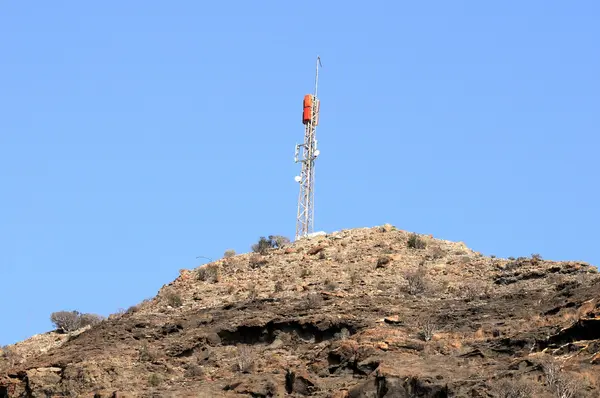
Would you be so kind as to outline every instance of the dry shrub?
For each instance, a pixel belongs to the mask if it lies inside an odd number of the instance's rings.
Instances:
[[[229,249],[224,252],[224,258],[230,258],[235,256],[236,254],[235,250],[231,249]]]
[[[309,309],[314,309],[319,307],[322,305],[323,299],[321,295],[317,293],[309,293],[306,297],[306,307]]]
[[[498,382],[494,385],[492,390],[498,398],[533,398],[534,391],[530,385],[522,381],[518,380],[503,380]]]
[[[244,373],[249,373],[254,369],[255,359],[250,347],[243,345],[239,345],[237,348],[237,360],[235,365],[236,371]]]
[[[210,283],[215,283],[220,281],[220,272],[218,266],[215,264],[211,264],[200,267],[197,272],[197,279],[201,281],[212,282]]]
[[[256,284],[252,283],[248,283],[246,287],[248,294],[248,299],[252,301],[256,299],[258,296],[258,292]]]
[[[152,362],[156,360],[157,356],[156,352],[145,344],[138,349],[138,358],[140,362]]]
[[[104,319],[102,316],[94,314],[84,313],[86,314],[81,314],[79,317],[79,328],[82,328],[88,326],[92,326],[99,323]]]
[[[278,235],[272,235],[268,237],[271,242],[272,247],[278,248],[282,248],[290,244],[290,239],[284,236]]]
[[[307,267],[302,267],[300,271],[300,277],[303,278],[307,277],[311,275],[311,273],[310,269],[306,268]]]
[[[255,269],[265,265],[268,263],[267,259],[258,254],[254,254],[249,257],[249,264],[250,268]]]
[[[196,364],[191,363],[187,365],[184,373],[184,377],[188,378],[192,378],[204,376],[204,372],[203,368]]]
[[[64,332],[71,332],[90,325],[94,325],[102,321],[103,317],[93,314],[82,314],[77,311],[59,311],[51,314],[50,318],[52,323],[60,330]]]
[[[406,292],[412,295],[423,293],[427,287],[427,282],[425,278],[426,272],[424,267],[420,266],[417,270],[413,271],[406,272],[404,275],[404,279],[407,281]]]
[[[5,364],[9,367],[15,366],[23,361],[23,356],[17,352],[14,348],[7,346],[3,346],[0,351],[0,365]]]
[[[445,257],[446,253],[442,248],[438,246],[433,246],[435,247],[431,247],[429,255],[429,257],[433,260],[441,259],[441,258]]]
[[[414,233],[411,233],[409,237],[407,242],[407,246],[410,248],[415,249],[425,249],[427,245],[425,241],[421,238],[420,238],[418,234]]]
[[[350,281],[352,285],[354,285],[359,282],[361,278],[359,277],[361,276],[358,270],[354,269],[350,271]]]
[[[489,287],[482,282],[476,281],[466,283],[461,286],[459,290],[463,297],[468,301],[472,301],[477,299],[486,298],[489,296]]]
[[[337,284],[331,280],[332,279],[327,278],[324,283],[326,292],[327,291],[335,291],[337,288]]]
[[[124,312],[127,314],[133,314],[139,311],[139,309],[140,309],[138,305],[132,305]]]
[[[156,387],[160,385],[161,381],[161,379],[157,374],[153,373],[148,377],[148,385],[152,387]]]
[[[284,289],[284,285],[282,281],[281,280],[277,280],[275,284],[274,289],[276,293],[278,292],[282,292]]]
[[[564,372],[558,363],[554,358],[548,357],[543,361],[542,365],[548,386],[556,398],[574,398],[580,396],[581,388],[581,383],[572,374]]]
[[[419,337],[424,341],[430,341],[437,330],[437,326],[433,318],[426,316],[422,316],[417,320],[417,324],[419,329]]]
[[[167,289],[163,294],[163,296],[166,301],[167,305],[168,305],[175,308],[180,307],[183,305],[182,299],[180,295],[178,293],[171,289]]]

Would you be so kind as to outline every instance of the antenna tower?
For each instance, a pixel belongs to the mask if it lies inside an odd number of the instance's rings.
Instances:
[[[308,94],[304,96],[302,121],[305,126],[304,143],[296,145],[295,152],[295,162],[302,164],[301,175],[294,178],[300,185],[300,189],[298,203],[295,240],[313,233],[314,223],[314,162],[321,152],[317,149],[316,128],[318,124],[320,102],[317,96],[318,90],[319,67],[322,66],[319,55],[317,57],[316,66],[315,89],[314,94]]]

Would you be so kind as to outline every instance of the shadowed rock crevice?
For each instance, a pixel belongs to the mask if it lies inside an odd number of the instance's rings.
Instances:
[[[271,344],[279,334],[283,333],[295,336],[304,341],[314,343],[318,343],[336,338],[345,328],[349,336],[357,332],[355,326],[344,323],[335,324],[328,326],[318,326],[312,323],[303,323],[290,321],[280,323],[270,322],[264,326],[239,326],[232,330],[222,330],[217,333],[223,345],[250,344]]]

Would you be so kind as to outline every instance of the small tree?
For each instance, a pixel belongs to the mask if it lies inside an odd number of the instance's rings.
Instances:
[[[71,332],[89,325],[94,325],[102,321],[103,317],[93,314],[82,314],[77,311],[61,311],[52,313],[50,318],[55,327],[65,333]]]
[[[81,314],[77,311],[60,311],[52,313],[50,318],[55,327],[65,332],[69,332],[73,331],[77,329],[79,324],[79,316]]]
[[[260,237],[259,241],[251,247],[251,248],[253,252],[258,253],[262,255],[266,254],[268,250],[274,247],[273,242],[273,241],[264,237]]]

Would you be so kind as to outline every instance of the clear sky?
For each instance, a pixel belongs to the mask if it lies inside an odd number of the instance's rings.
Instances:
[[[0,281],[0,345],[50,330],[49,313],[69,309],[108,315],[155,295],[160,287],[176,278],[180,268],[192,268],[206,261],[195,256],[218,258],[228,247],[244,253],[263,234],[294,235],[299,166],[293,163],[294,145],[303,139],[302,96],[313,91],[315,57],[321,55],[323,66],[320,83],[321,117],[317,133],[321,153],[316,166],[316,229],[327,231],[392,223],[399,228],[462,242],[485,254],[506,257],[540,253],[544,258],[581,260],[599,265],[600,216],[597,154],[600,128],[600,4],[596,1],[411,1],[188,1],[166,2],[133,0],[94,2],[66,1],[0,1]]]

